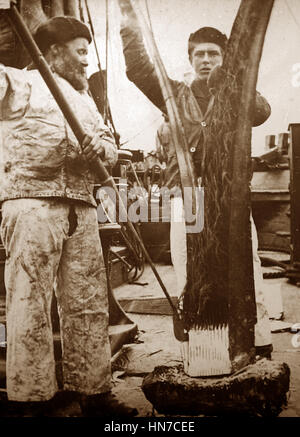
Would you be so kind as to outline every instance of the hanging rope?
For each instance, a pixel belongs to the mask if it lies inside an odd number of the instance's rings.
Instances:
[[[154,33],[153,29],[152,22],[151,18],[150,13],[148,2],[148,0],[145,0],[145,3],[147,15],[150,29],[151,32],[154,39]]]
[[[296,25],[300,30],[300,24],[298,20],[297,20],[295,15],[292,10],[287,0],[285,0],[286,5],[288,10]]]
[[[108,74],[108,47],[109,29],[108,10],[108,0],[106,0],[105,5],[105,10],[106,22],[105,26],[106,30],[105,39],[105,62],[106,66],[105,81],[105,88],[104,101],[104,105],[106,113],[107,113],[107,109],[108,105],[107,103],[108,89],[108,84],[107,80]]]
[[[126,144],[130,142],[134,139],[140,135],[144,132],[150,127],[156,123],[161,119],[161,114],[160,116],[156,118],[148,124],[142,129],[139,131],[132,137],[123,142],[122,142],[120,146],[124,146]]]
[[[79,12],[80,20],[85,23],[85,20],[83,11],[82,0],[79,0]]]
[[[103,86],[104,90],[104,112],[103,116],[105,124],[109,122],[114,134],[117,145],[119,145],[118,135],[114,124],[110,107],[108,99],[107,86],[107,43],[108,35],[107,31],[108,27],[107,26],[106,33],[106,74],[104,74],[101,65],[100,57],[97,43],[96,42],[95,33],[92,19],[90,11],[87,0],[85,0],[85,6],[87,14],[89,24],[92,36],[93,43],[95,50],[98,66],[98,68]],[[108,24],[108,9],[106,9],[106,16],[107,14],[106,20]]]

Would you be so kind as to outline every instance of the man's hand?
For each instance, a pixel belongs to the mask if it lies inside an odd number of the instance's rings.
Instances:
[[[84,155],[88,161],[92,161],[96,159],[98,157],[102,159],[103,157],[104,159],[105,152],[105,148],[102,142],[106,140],[100,138],[98,134],[93,137],[86,135],[83,140],[82,145],[83,153]]]

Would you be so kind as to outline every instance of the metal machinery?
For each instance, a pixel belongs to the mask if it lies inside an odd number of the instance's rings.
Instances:
[[[291,255],[290,264],[286,273],[287,277],[292,281],[297,283],[300,282],[300,123],[294,123],[289,125],[290,141],[289,157],[290,161],[290,230],[291,234],[290,257]]]

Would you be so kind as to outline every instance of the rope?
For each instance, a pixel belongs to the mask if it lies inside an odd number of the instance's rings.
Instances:
[[[297,27],[300,29],[300,24],[296,18],[292,10],[289,5],[287,0],[285,0],[286,5],[288,10],[294,21]]]
[[[153,38],[154,38],[154,33],[152,25],[152,22],[149,9],[148,0],[145,0],[146,9],[147,13],[148,20],[150,28]]]
[[[105,45],[105,57],[106,65],[105,84],[105,91],[104,102],[105,112],[108,113],[108,97],[107,99],[108,93],[107,83],[108,67],[108,46],[109,32],[109,28],[108,9],[108,0],[106,0],[105,6],[106,5],[105,9],[106,21],[106,26]]]
[[[85,19],[83,11],[82,0],[79,0],[79,9],[80,21],[83,21],[81,22],[85,23]]]
[[[133,140],[135,138],[141,134],[147,129],[153,125],[159,120],[161,119],[161,114],[160,116],[156,118],[150,123],[145,126],[145,127],[132,137],[127,140],[119,145],[122,146]]]
[[[111,112],[108,99],[107,82],[107,64],[108,60],[107,53],[108,28],[108,7],[106,10],[106,15],[107,27],[106,34],[107,32],[106,39],[106,73],[104,76],[101,64],[100,57],[96,41],[94,28],[92,19],[90,11],[87,0],[85,0],[85,6],[88,18],[88,20],[92,36],[93,43],[95,50],[98,66],[98,68],[104,88],[104,121],[106,125],[109,119],[111,126],[114,133],[115,139],[117,139],[117,132],[113,121]],[[107,2],[105,6],[108,6]]]

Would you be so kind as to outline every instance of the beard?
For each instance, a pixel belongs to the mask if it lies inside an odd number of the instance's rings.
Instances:
[[[63,56],[58,56],[52,59],[51,66],[53,70],[60,76],[67,80],[76,90],[80,91],[88,89],[88,82],[86,74],[85,69],[79,62],[75,60],[64,50]]]

